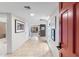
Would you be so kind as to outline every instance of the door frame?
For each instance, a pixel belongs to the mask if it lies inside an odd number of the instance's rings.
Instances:
[[[7,48],[6,46],[7,50],[6,54],[8,54],[12,53],[12,45],[11,41],[12,37],[11,32],[12,34],[12,30],[11,26],[12,28],[11,21],[11,13],[5,12],[0,12],[0,14],[5,14],[7,17],[6,30],[6,36],[7,44],[6,42],[7,46]]]

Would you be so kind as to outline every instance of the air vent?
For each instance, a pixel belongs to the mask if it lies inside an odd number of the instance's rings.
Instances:
[[[30,6],[24,6],[24,8],[28,9],[32,9],[31,8]]]

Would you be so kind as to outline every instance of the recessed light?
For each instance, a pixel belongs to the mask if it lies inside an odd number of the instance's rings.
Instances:
[[[31,12],[30,16],[34,16],[36,14],[32,13]]]

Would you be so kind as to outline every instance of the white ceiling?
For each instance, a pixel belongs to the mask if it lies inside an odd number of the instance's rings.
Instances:
[[[58,7],[58,3],[56,2],[0,2],[0,12],[9,12],[13,13],[13,14],[27,19],[29,17],[30,18],[37,19],[41,19],[43,16],[43,18],[49,16],[54,13],[55,13],[55,11]],[[28,6],[28,4],[31,8],[31,10],[25,9],[24,6]],[[35,13],[35,16],[31,17],[33,16],[30,16],[30,13]]]

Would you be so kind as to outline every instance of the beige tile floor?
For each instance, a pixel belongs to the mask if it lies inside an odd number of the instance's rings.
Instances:
[[[19,57],[17,56],[22,57],[52,57],[52,55],[51,51],[48,46],[46,42],[44,42],[37,40],[29,40],[27,41],[18,49],[13,53],[7,56],[12,56]]]

